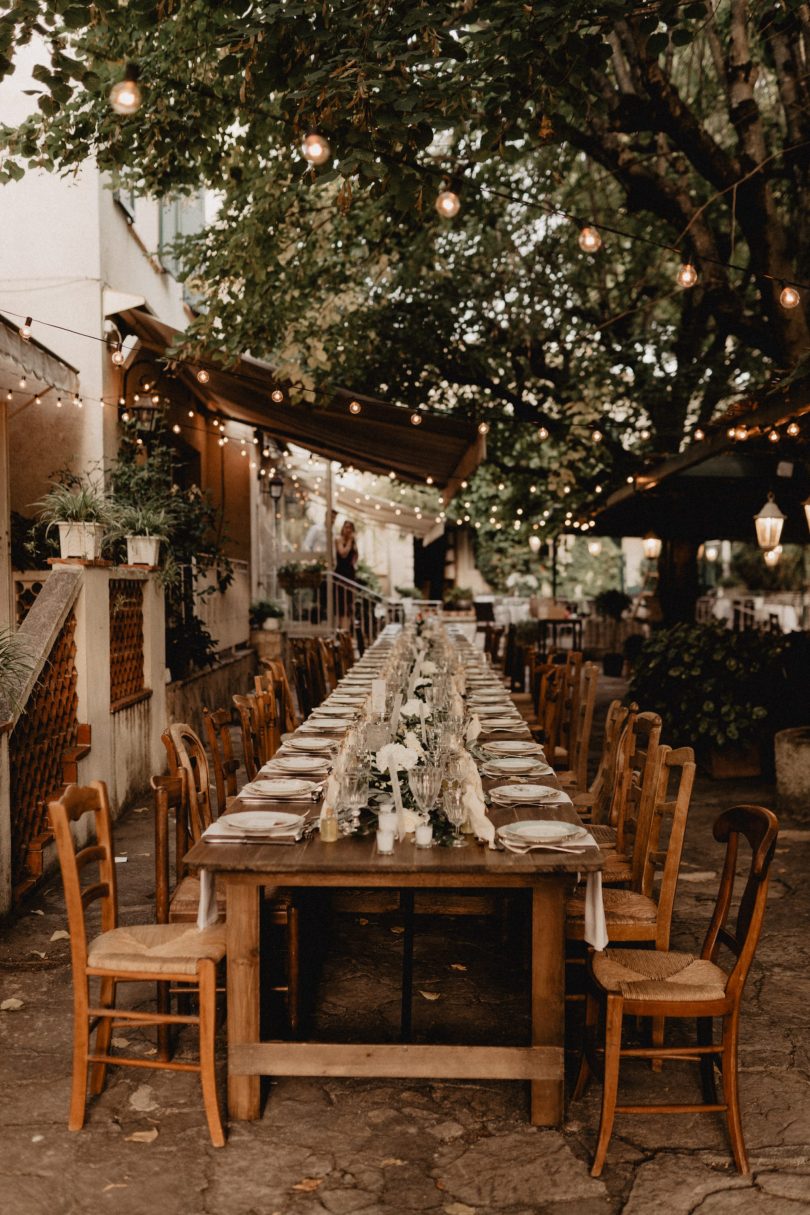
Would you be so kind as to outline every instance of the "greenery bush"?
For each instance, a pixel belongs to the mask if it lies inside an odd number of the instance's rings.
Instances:
[[[112,507],[104,492],[103,486],[90,478],[68,474],[52,481],[50,490],[37,503],[41,520],[48,525],[48,531],[60,522],[110,524],[112,520]]]
[[[473,592],[470,588],[456,586],[447,590],[444,594],[443,599],[443,603],[445,607],[452,609],[459,607],[461,604],[472,603],[474,597]]]
[[[633,669],[629,693],[642,709],[658,712],[663,719],[665,740],[673,746],[691,745],[704,754],[711,746],[720,749],[763,741],[780,724],[779,703],[789,680],[785,661],[793,643],[782,634],[767,634],[754,631],[733,632],[718,622],[703,625],[680,623],[655,633],[643,644]]]
[[[599,616],[619,622],[624,612],[631,606],[631,599],[627,594],[617,589],[609,589],[601,592],[595,596],[594,603],[595,610]]]
[[[275,600],[260,600],[251,604],[249,611],[251,629],[260,629],[266,620],[271,618],[282,619],[285,614],[284,606]]]

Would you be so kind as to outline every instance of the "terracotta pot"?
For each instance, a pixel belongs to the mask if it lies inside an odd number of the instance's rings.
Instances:
[[[760,776],[762,771],[760,746],[756,741],[738,746],[731,746],[720,749],[713,747],[709,750],[708,763],[709,773],[713,779],[729,779]]]

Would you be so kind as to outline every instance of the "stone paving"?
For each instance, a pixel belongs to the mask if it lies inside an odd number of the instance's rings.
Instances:
[[[763,938],[744,999],[740,1090],[753,1177],[740,1179],[731,1165],[723,1121],[716,1115],[619,1117],[602,1179],[592,1180],[587,1169],[598,1120],[598,1084],[583,1101],[570,1104],[562,1132],[536,1130],[527,1124],[527,1092],[520,1084],[285,1079],[273,1084],[262,1121],[231,1125],[227,1148],[210,1147],[194,1075],[113,1069],[104,1095],[92,1103],[84,1132],[67,1132],[71,1027],[70,966],[60,882],[47,884],[0,937],[0,1034],[2,1038],[0,1209],[4,1215],[66,1215],[110,1209],[122,1215],[142,1215],[152,1207],[163,1215],[392,1215],[424,1211],[444,1215],[601,1215],[667,1212],[671,1215],[789,1215],[810,1208],[810,1068],[808,1035],[810,897],[805,879],[810,858],[810,807],[806,821],[784,820]],[[525,935],[518,915],[506,922],[489,919],[434,918],[420,923],[416,939],[415,1039],[520,1042],[526,1027]],[[316,903],[307,955],[313,983],[309,1028],[326,1038],[396,1040],[401,934],[396,919],[334,913]],[[740,800],[773,804],[773,791],[765,782],[715,783],[700,779],[693,801],[675,917],[674,945],[698,945],[710,913],[721,859],[710,826],[719,810]],[[151,811],[140,806],[120,819],[116,832],[123,922],[147,921],[153,914],[154,885]],[[623,1094],[641,1101],[661,1092],[678,1101],[698,1098],[695,1068],[671,1062],[660,1076],[640,1063],[625,1065]],[[117,1045],[148,1058],[155,1050],[145,1033],[118,1031]],[[147,1003],[151,991],[131,988],[133,1002]]]

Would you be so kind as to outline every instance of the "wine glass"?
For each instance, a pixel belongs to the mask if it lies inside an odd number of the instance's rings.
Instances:
[[[427,819],[430,811],[436,804],[442,780],[442,769],[434,764],[425,764],[411,769],[408,775],[410,788],[423,818]]]
[[[446,787],[443,802],[443,809],[448,820],[454,828],[454,835],[451,846],[455,848],[467,846],[467,841],[461,837],[460,830],[466,816],[466,808],[463,803],[463,791],[461,785],[454,781],[450,781]]]

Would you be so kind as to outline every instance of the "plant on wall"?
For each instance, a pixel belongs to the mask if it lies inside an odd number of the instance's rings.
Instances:
[[[28,641],[18,633],[10,629],[0,629],[0,723],[7,719],[20,705],[27,683],[35,665],[33,657]]]

